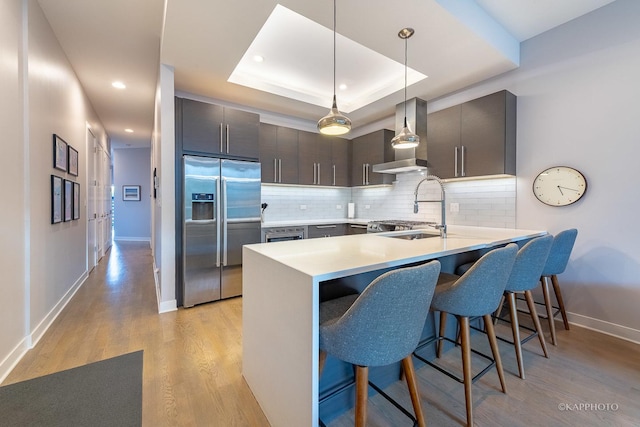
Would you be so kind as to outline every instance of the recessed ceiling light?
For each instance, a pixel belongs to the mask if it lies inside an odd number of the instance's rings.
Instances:
[[[125,89],[126,87],[126,86],[123,82],[119,81],[114,81],[112,84],[113,87],[119,89]]]
[[[347,85],[345,84],[340,84],[339,87],[340,90],[345,90],[347,89]]]
[[[135,131],[131,130],[133,129],[127,128],[123,130],[126,130],[124,131],[128,133],[132,133]]]
[[[253,61],[260,63],[264,61],[264,57],[260,55],[254,55],[253,59],[255,60]]]

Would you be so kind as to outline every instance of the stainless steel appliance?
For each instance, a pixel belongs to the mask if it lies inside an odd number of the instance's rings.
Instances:
[[[367,232],[370,233],[382,232],[399,231],[412,230],[436,225],[436,222],[415,221],[405,220],[377,220],[368,222],[367,227]]]
[[[261,238],[260,206],[261,202],[261,177],[260,164],[256,162],[241,161],[193,156],[184,156],[184,199],[183,248],[183,307],[190,307],[196,304],[242,295],[242,246],[246,244],[259,243]]]
[[[282,241],[295,240],[300,240],[305,238],[306,231],[304,226],[294,226],[292,227],[271,227],[263,229],[263,235],[262,242],[267,243]]]

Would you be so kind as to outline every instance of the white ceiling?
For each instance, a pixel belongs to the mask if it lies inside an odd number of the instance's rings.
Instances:
[[[226,82],[278,3],[328,29],[333,28],[333,2],[329,0],[238,0],[234,1],[208,0],[38,0],[42,8],[115,147],[130,146],[149,146],[153,122],[155,87],[160,62],[174,66],[176,90],[299,120],[310,125],[326,113],[331,100],[320,106],[236,84]],[[337,4],[337,33],[399,64],[404,64],[404,42],[396,36],[402,27],[412,27],[417,31],[409,41],[408,66],[430,77],[408,87],[407,96],[429,100],[517,67],[517,43],[614,1],[605,0],[481,0],[462,2],[455,0],[339,0]],[[332,91],[333,79],[331,55],[328,61],[319,61],[319,48],[307,49],[309,41],[306,34],[285,27],[281,29],[295,49],[301,75],[321,92]],[[402,80],[393,93],[348,113],[356,128],[393,116],[395,105],[404,100]],[[368,78],[375,80],[378,67],[351,60],[348,54],[337,59],[337,73],[354,76],[352,84],[364,85]],[[113,80],[122,80],[128,86],[124,91],[110,87]],[[125,128],[133,128],[134,134],[124,133]],[[332,52],[330,43],[323,52]]]

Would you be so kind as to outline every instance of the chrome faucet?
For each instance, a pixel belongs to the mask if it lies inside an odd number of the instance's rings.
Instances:
[[[419,203],[441,203],[441,223],[433,226],[440,231],[440,238],[447,238],[446,212],[445,193],[444,184],[440,178],[434,175],[428,175],[417,184],[414,194],[415,196],[414,203],[414,213],[418,214],[419,208]],[[418,200],[418,191],[422,183],[426,181],[436,181],[440,185],[441,191],[441,196],[439,200],[435,199],[431,200]]]

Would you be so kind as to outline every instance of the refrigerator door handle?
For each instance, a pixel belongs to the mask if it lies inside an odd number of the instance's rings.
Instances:
[[[223,233],[223,266],[227,266],[228,257],[227,256],[228,241],[227,224],[227,180],[223,176],[222,181],[222,191],[223,203],[224,205],[222,209],[223,215],[222,221]]]
[[[216,228],[217,243],[216,248],[216,267],[220,267],[220,259],[221,231],[221,205],[218,201],[217,205]],[[220,197],[220,180],[216,177],[216,191],[219,201]]]

